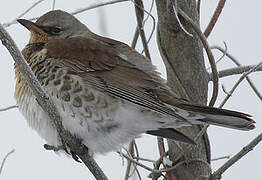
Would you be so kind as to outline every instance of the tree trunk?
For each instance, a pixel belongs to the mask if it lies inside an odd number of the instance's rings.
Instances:
[[[175,92],[197,104],[207,104],[208,79],[208,75],[204,65],[203,48],[201,43],[197,35],[193,31],[189,24],[186,23],[181,17],[179,18],[185,29],[193,35],[193,37],[191,37],[184,32],[179,25],[174,13],[171,1],[163,0],[156,0],[157,11],[158,15],[158,25],[157,29],[158,47],[167,70],[167,79],[170,86]],[[188,162],[181,165],[172,172],[178,180],[184,180],[207,179],[210,173],[210,169],[207,163],[201,162],[201,160],[210,163],[210,148],[207,134],[205,134],[196,146],[176,142],[169,140],[168,142],[170,159],[176,164],[183,161],[187,161]],[[177,0],[177,8],[181,9],[197,23],[199,24],[199,18],[196,7],[196,0]],[[201,129],[200,125],[178,129],[191,138],[195,138]]]

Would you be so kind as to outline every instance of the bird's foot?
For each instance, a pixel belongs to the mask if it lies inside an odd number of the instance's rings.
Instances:
[[[74,160],[79,163],[82,163],[79,159],[77,155],[77,154],[70,150],[70,152],[69,152],[67,147],[65,145],[61,145],[56,147],[57,146],[47,145],[49,144],[44,144],[44,148],[47,150],[51,150],[55,152],[57,152],[61,150],[63,150],[69,155],[71,155]]]
[[[51,145],[45,144],[44,143],[44,148],[47,150],[53,150],[55,152],[59,152],[57,151],[63,150],[67,153],[70,154],[67,149],[67,148],[63,146],[65,145],[58,146],[56,147]]]

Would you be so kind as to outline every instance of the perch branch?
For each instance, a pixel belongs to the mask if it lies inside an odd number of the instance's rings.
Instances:
[[[36,98],[38,102],[43,109],[48,115],[57,131],[60,137],[62,142],[65,142],[72,151],[77,154],[80,158],[93,174],[97,179],[106,180],[107,178],[95,161],[89,154],[87,148],[82,145],[79,139],[73,136],[67,131],[64,128],[62,124],[62,120],[54,104],[48,96],[44,91],[39,82],[32,71],[13,40],[8,33],[0,23],[0,39],[2,43],[8,50],[19,69]]]

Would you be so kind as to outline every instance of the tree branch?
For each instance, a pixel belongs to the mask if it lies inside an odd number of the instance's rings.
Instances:
[[[225,50],[224,51],[221,47],[217,46],[213,46],[213,47],[210,48],[212,49],[216,49],[220,51],[232,60],[236,65],[240,67],[241,66],[242,66],[234,57]],[[262,96],[251,80],[247,75],[246,78],[246,79],[250,86],[261,101],[262,101]]]
[[[230,167],[236,162],[239,160],[248,153],[260,142],[261,142],[262,138],[262,133],[260,134],[250,142],[247,146],[243,147],[241,151],[240,151],[231,158],[223,165],[216,171],[211,175],[210,176],[210,180],[215,180],[220,179],[221,175]]]
[[[205,36],[208,37],[212,31],[220,15],[225,4],[226,0],[220,0],[216,9],[206,29],[204,33]]]
[[[77,154],[97,179],[106,180],[107,178],[103,172],[92,157],[89,155],[88,150],[84,145],[82,145],[80,140],[70,134],[69,131],[65,130],[62,124],[62,120],[53,102],[44,91],[39,82],[32,71],[13,40],[8,33],[0,23],[0,37],[2,44],[6,47],[13,58],[19,69],[36,98],[39,104],[48,115],[57,131],[60,137],[62,142],[65,142],[72,151]]]
[[[235,68],[231,68],[219,71],[218,74],[219,78],[227,77],[233,75],[242,74],[249,71],[250,70],[256,66],[254,65],[251,65],[247,66],[240,66]],[[213,78],[212,73],[209,73],[209,80],[210,82]],[[257,68],[255,71],[252,72],[255,72],[262,71],[262,67]]]
[[[198,21],[198,15],[195,0],[191,0],[183,1],[184,0],[170,1],[156,0],[156,4],[158,17],[157,32],[157,41],[159,50],[162,58],[166,66],[168,84],[172,89],[176,93],[180,96],[187,99],[193,103],[200,104],[206,104],[207,98],[207,82],[208,75],[204,66],[203,47],[196,32],[192,28],[191,24],[182,17],[179,11],[180,7],[197,25]],[[191,158],[198,159],[208,162],[210,162],[210,148],[208,138],[205,132],[205,134],[196,146],[191,146],[187,144],[168,140],[168,152],[170,160],[172,160],[175,165],[186,160],[191,160]],[[199,163],[193,160],[192,163],[176,167],[172,172],[177,179],[182,180],[195,179],[204,174],[207,178],[210,174],[210,168],[203,163]],[[198,134],[200,130],[200,126],[193,126],[191,127],[180,128],[179,131],[192,138]],[[181,28],[174,12],[175,8],[178,12],[178,17],[183,26],[193,37],[186,34]]]
[[[144,10],[143,1],[141,0],[134,0],[136,16],[137,21],[138,31],[140,35],[144,50],[145,54],[148,59],[151,59],[148,46],[147,43],[147,42],[143,26]]]
[[[227,95],[220,105],[220,107],[223,107],[224,105],[227,101],[232,95],[233,93],[241,82],[251,73],[255,71],[256,71],[257,68],[261,68],[262,64],[262,62],[260,62],[260,63],[251,69],[247,72],[244,73],[239,79],[228,94]]]

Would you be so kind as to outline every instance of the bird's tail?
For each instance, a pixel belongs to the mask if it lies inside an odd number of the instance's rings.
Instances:
[[[195,105],[189,104],[181,104],[178,106],[182,111],[186,111],[189,112],[185,118],[186,119],[190,119],[193,124],[197,123],[192,121],[197,121],[200,123],[208,123],[208,124],[220,126],[234,129],[245,130],[251,130],[255,128],[255,121],[250,118],[251,116],[247,114],[239,112],[223,109],[216,108],[212,107]]]

